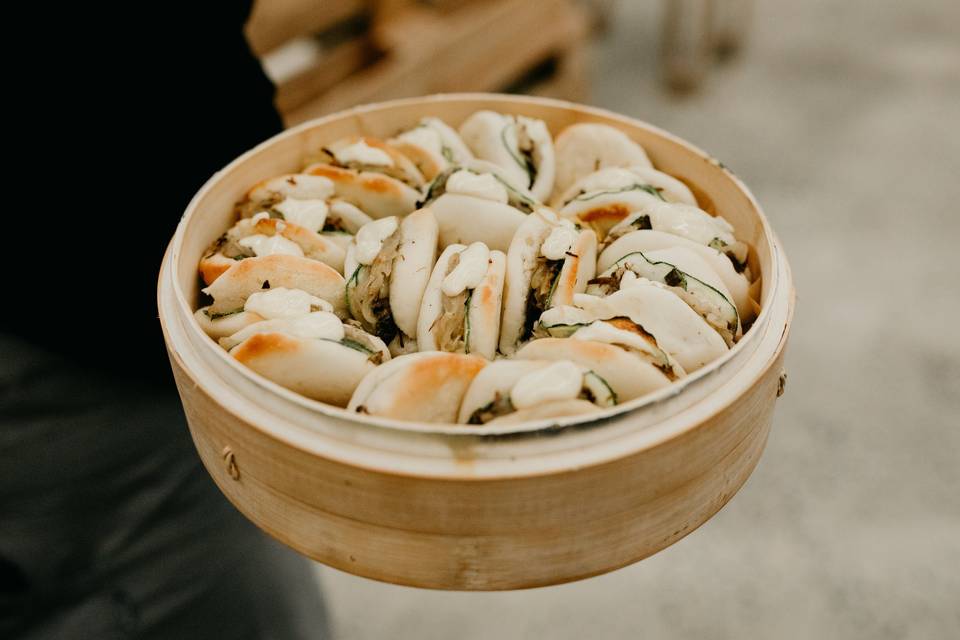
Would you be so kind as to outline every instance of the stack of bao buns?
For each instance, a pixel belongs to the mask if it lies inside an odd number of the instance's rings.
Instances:
[[[747,266],[748,249],[724,218],[702,211],[687,184],[654,168],[643,148],[618,129],[603,124],[575,123],[553,137],[541,120],[478,110],[456,130],[437,118],[424,118],[392,138],[350,137],[331,142],[306,158],[300,173],[276,176],[254,185],[236,206],[237,222],[209,247],[199,265],[205,303],[194,315],[201,328],[235,359],[266,378],[310,398],[363,414],[427,423],[504,424],[598,412],[665,387],[720,357],[740,339],[758,312],[759,277]]]

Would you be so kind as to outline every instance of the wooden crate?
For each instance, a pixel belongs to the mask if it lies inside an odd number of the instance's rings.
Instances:
[[[587,91],[585,60],[589,21],[582,7],[573,0],[544,0],[534,3],[524,0],[341,0],[320,3],[307,0],[276,0],[257,3],[247,33],[257,54],[270,55],[299,39],[322,44],[322,54],[294,75],[278,80],[277,104],[288,126],[357,104],[398,97],[458,91],[506,91],[584,101]]]

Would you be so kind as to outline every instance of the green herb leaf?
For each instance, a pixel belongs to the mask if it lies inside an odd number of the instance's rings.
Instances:
[[[349,348],[369,355],[377,352],[356,341],[352,340],[348,338],[343,338],[338,342],[342,345]]]
[[[516,127],[515,123],[510,123],[501,130],[501,140],[503,145],[517,165],[527,173],[528,177],[528,189],[534,181],[536,173],[536,169],[531,160],[525,155],[518,156],[510,146],[507,139],[507,133],[509,129]]]
[[[470,337],[471,333],[470,316],[470,305],[475,289],[470,289],[464,302],[465,310],[464,323],[465,321],[464,343],[465,353],[470,354]]]
[[[643,184],[637,183],[632,185],[618,189],[610,189],[587,192],[575,197],[570,201],[588,201],[604,195],[611,195],[633,191],[643,191],[655,196],[661,200],[665,200],[656,188],[648,184]]]
[[[241,307],[236,309],[224,312],[216,312],[212,313],[208,310],[204,310],[204,314],[211,320],[215,320],[232,315],[245,311],[243,307]]]

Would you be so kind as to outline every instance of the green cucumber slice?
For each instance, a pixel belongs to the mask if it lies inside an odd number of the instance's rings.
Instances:
[[[509,129],[516,129],[516,123],[511,123],[502,128],[500,136],[502,143],[510,156],[519,167],[527,173],[528,179],[528,188],[533,184],[536,174],[536,169],[530,160],[522,154],[518,156],[511,147],[507,140],[507,133]]]
[[[352,340],[348,338],[344,338],[333,342],[337,342],[342,345],[351,349],[370,355],[377,353],[377,352],[371,349],[356,341]]]
[[[578,331],[582,327],[588,326],[588,323],[577,323],[573,324],[557,324],[548,326],[540,324],[542,328],[550,337],[559,338],[568,338]]]
[[[530,213],[540,204],[518,191],[501,177],[494,173],[487,174],[465,167],[457,165],[449,168],[438,174],[429,185],[422,201],[418,203],[419,208],[425,206],[438,198],[446,192],[446,183],[450,176],[457,171],[464,170],[476,175],[491,175],[507,190],[508,198],[508,204],[525,213]]]
[[[613,189],[594,191],[584,193],[570,200],[567,203],[575,201],[588,201],[604,195],[610,195],[632,191],[644,191],[655,196],[661,200],[666,201],[659,191],[653,185],[636,183],[636,184],[618,189]]]
[[[554,278],[548,295],[545,302],[544,310],[551,308],[552,304],[552,299],[554,295],[563,269],[562,263],[560,269],[558,269],[556,274]]]
[[[665,284],[698,313],[722,336],[729,346],[735,342],[740,325],[740,319],[735,305],[721,292],[710,285],[679,269],[673,264],[663,261],[651,261],[641,252],[637,251],[623,256],[613,265],[595,280],[608,279],[624,268],[631,271],[640,277]],[[588,294],[603,295],[602,285],[591,283],[586,290]]]
[[[211,313],[208,309],[204,309],[203,312],[210,320],[217,320],[229,316],[237,314],[244,311],[244,307],[240,307],[229,311],[221,312],[215,312]]]
[[[590,396],[588,399],[598,406],[605,408],[615,406],[618,402],[617,395],[604,378],[593,371],[589,370],[583,375],[583,386]]]
[[[351,291],[354,290],[359,283],[359,276],[361,271],[364,267],[364,265],[358,265],[347,281],[344,292],[345,304],[346,308],[353,317],[357,317],[358,313],[351,307]]]
[[[470,313],[470,304],[475,290],[471,289],[466,297],[464,305],[465,309],[464,324],[465,322],[464,337],[464,347],[466,355],[470,353],[470,338],[471,334]]]

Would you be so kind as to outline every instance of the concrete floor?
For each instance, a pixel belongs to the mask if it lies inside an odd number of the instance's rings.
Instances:
[[[678,102],[662,93],[656,79],[659,2],[621,2],[611,34],[597,47],[594,103],[653,122],[692,141],[725,161],[751,186],[785,244],[801,299],[787,362],[790,377],[786,395],[780,401],[769,446],[755,474],[725,510],[692,535],[650,559],[608,575],[561,587],[496,594],[436,593],[385,585],[320,568],[338,638],[444,639],[507,638],[948,638],[960,629],[960,338],[951,331],[960,316],[957,249],[960,231],[960,3],[951,0],[814,2],[758,1],[751,41],[743,58],[713,74],[700,94]]]

